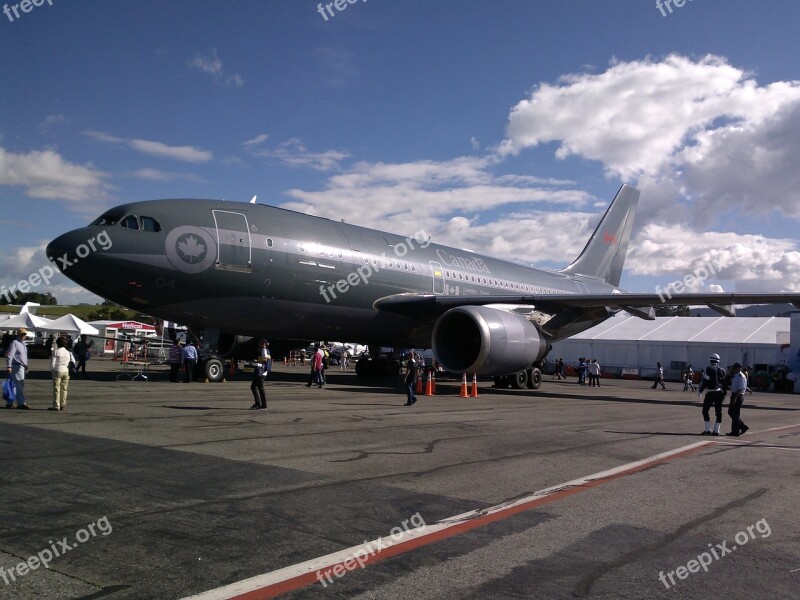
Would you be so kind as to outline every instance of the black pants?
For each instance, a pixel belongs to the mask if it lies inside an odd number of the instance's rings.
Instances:
[[[703,404],[702,414],[705,421],[710,421],[710,416],[709,411],[711,406],[713,405],[715,409],[716,423],[722,423],[722,406],[725,395],[725,392],[721,391],[710,391],[706,393]]]
[[[186,378],[186,383],[190,383],[193,381],[195,365],[196,365],[196,360],[185,360],[184,363]]]
[[[732,422],[731,427],[731,432],[738,434],[747,429],[749,429],[740,417],[740,412],[743,402],[744,394],[743,392],[732,395],[729,405],[728,412]]]
[[[662,389],[665,389],[665,386],[664,381],[662,377],[656,376],[656,378],[653,385],[651,389],[656,389],[659,384],[662,386]]]
[[[170,382],[178,382],[179,377],[180,363],[170,363]]]
[[[265,395],[264,384],[264,377],[255,373],[254,372],[252,379],[250,388],[254,397],[255,404],[260,406],[266,408],[267,404]]]

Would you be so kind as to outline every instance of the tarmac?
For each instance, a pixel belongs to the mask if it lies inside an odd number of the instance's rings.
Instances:
[[[746,397],[742,415],[751,430],[739,438],[698,436],[703,427],[698,396],[676,382],[654,391],[646,381],[602,380],[598,389],[545,378],[540,390],[498,390],[482,380],[477,398],[459,398],[459,382],[439,382],[436,394],[407,407],[400,381],[366,381],[332,366],[324,389],[306,387],[308,368],[279,365],[266,383],[268,411],[250,410],[249,374],[238,374],[225,383],[170,383],[163,367],[154,367],[145,380],[116,379],[120,366],[112,361],[91,360],[87,377],[71,379],[67,411],[51,412],[51,384],[45,360],[35,360],[25,390],[31,410],[0,410],[0,445],[6,465],[1,474],[0,599],[45,599],[316,598],[403,599],[524,598],[797,598],[800,585],[800,396],[757,392]],[[723,408],[723,433],[731,424]]]

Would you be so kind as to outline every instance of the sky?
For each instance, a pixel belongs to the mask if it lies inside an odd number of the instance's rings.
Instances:
[[[164,198],[207,198],[246,202],[257,194],[259,202],[409,236],[422,229],[436,242],[544,268],[562,268],[577,256],[621,183],[639,187],[641,199],[620,287],[648,293],[693,273],[701,274],[690,291],[800,291],[800,249],[796,240],[800,215],[800,4],[794,0],[670,0],[528,0],[356,0],[322,4],[304,0],[180,0],[164,1],[35,0],[39,3],[0,2],[0,284],[11,286],[48,266],[44,246],[60,234],[88,223],[110,207],[130,201]],[[60,274],[32,290],[53,293],[62,304],[100,301]]]

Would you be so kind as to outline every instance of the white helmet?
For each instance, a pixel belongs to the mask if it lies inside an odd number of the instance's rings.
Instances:
[[[719,363],[720,361],[720,357],[719,355],[715,353],[710,355],[709,359],[711,363]]]

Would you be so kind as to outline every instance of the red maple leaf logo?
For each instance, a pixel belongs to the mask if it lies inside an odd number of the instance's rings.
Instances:
[[[609,244],[609,245],[617,242],[617,236],[614,235],[606,232],[604,235],[603,241],[605,244]]]

